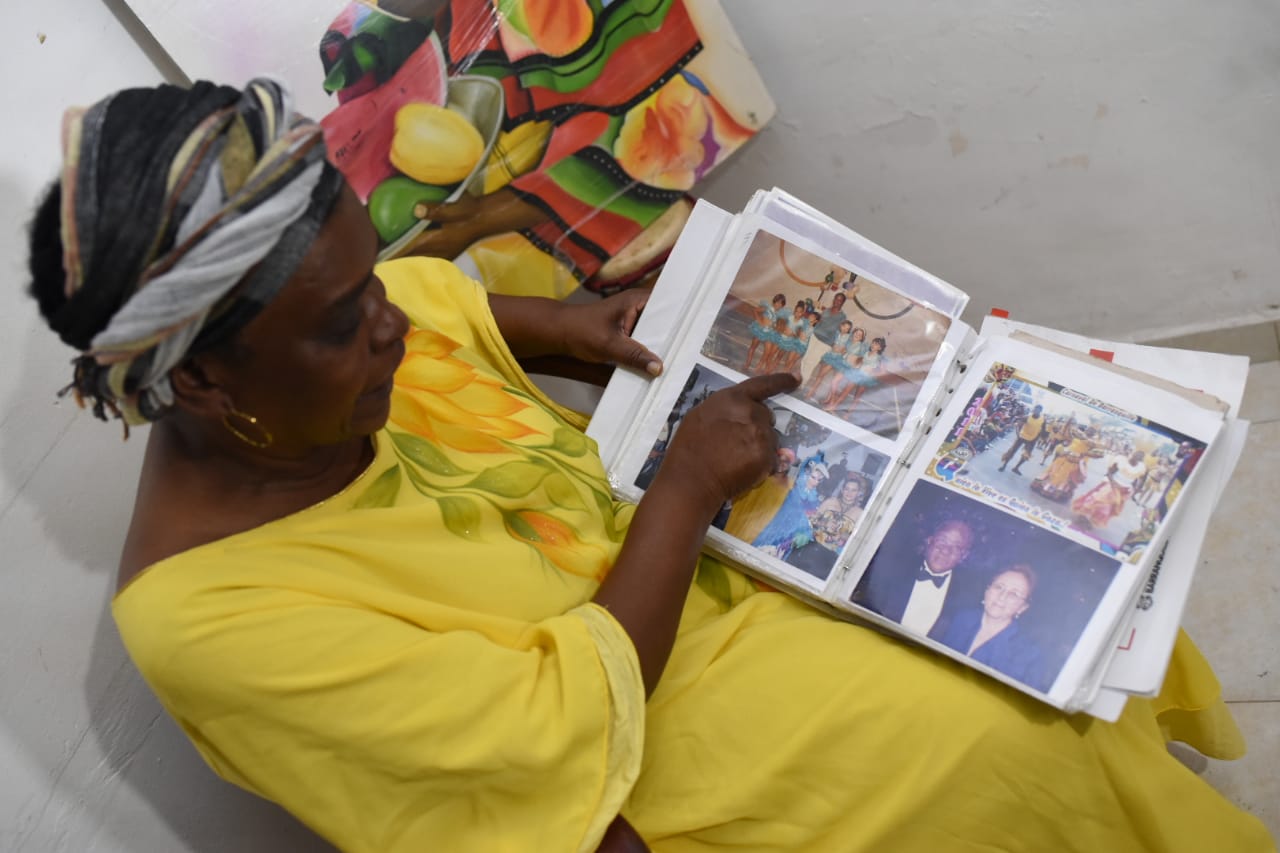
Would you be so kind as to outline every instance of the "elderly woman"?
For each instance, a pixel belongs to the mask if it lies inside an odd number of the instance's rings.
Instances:
[[[326,163],[317,128],[294,117],[279,86],[259,80],[243,92],[207,85],[127,91],[67,117],[63,176],[39,209],[32,231],[33,290],[51,327],[78,351],[73,389],[98,414],[153,424],[113,612],[129,652],[154,690],[218,775],[281,804],[345,851],[518,850],[917,849],[943,847],[1264,849],[1267,833],[1166,754],[1157,714],[1178,707],[1168,733],[1223,754],[1241,750],[1212,675],[1190,646],[1182,645],[1167,697],[1133,703],[1119,723],[1083,725],[927,653],[831,618],[698,556],[706,527],[724,500],[760,481],[776,456],[766,396],[794,388],[791,377],[763,376],[715,395],[687,416],[641,504],[616,504],[582,418],[549,402],[519,369],[517,358],[552,353],[645,366],[654,359],[626,335],[644,297],[631,294],[586,307],[487,296],[446,262],[415,259],[374,266],[375,234],[357,201]]]
[[[1053,681],[1043,669],[1041,652],[1034,641],[1020,632],[1017,621],[1030,606],[1036,583],[1035,573],[1029,565],[1017,564],[1002,571],[993,578],[984,591],[980,606],[962,609],[946,622],[944,630],[934,639],[1037,690],[1046,691]]]

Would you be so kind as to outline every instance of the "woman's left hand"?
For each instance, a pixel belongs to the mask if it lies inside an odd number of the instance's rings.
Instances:
[[[649,298],[649,290],[634,289],[626,291],[593,303],[564,305],[561,319],[564,354],[585,362],[620,365],[644,371],[654,377],[662,373],[662,362],[657,356],[631,336],[637,321]]]

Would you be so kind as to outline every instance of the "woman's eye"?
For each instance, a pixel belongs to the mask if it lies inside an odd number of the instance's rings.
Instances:
[[[334,325],[326,337],[335,344],[341,344],[346,343],[353,339],[360,328],[361,324],[361,317],[358,315]]]

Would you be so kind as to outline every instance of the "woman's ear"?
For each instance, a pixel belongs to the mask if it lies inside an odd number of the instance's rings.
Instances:
[[[201,354],[187,359],[171,371],[169,376],[175,399],[175,406],[201,417],[219,419],[233,409],[232,398],[217,376],[221,372]]]

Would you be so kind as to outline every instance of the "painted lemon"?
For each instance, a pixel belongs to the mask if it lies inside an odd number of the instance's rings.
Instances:
[[[451,192],[446,188],[419,182],[407,177],[395,176],[382,181],[370,194],[367,207],[370,218],[383,243],[391,244],[419,221],[414,212],[415,205],[421,202],[432,203],[443,201]]]
[[[390,159],[393,166],[409,177],[426,184],[446,185],[459,183],[468,176],[484,154],[484,142],[479,132],[461,115],[447,108],[430,104],[412,103],[399,108],[395,117],[395,132],[390,151]]]

